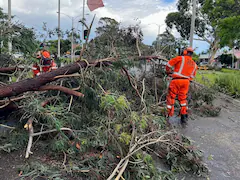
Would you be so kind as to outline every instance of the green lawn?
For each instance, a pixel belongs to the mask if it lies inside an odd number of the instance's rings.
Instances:
[[[195,80],[196,81],[200,83],[210,87],[211,86],[215,83],[216,78],[220,76],[221,75],[225,74],[225,73],[221,71],[205,70],[198,70],[197,73]]]
[[[214,86],[218,88],[222,91],[230,94],[236,97],[240,97],[240,72],[239,70],[223,69],[221,71],[207,70],[198,70],[195,80],[196,81],[209,87],[210,87]]]

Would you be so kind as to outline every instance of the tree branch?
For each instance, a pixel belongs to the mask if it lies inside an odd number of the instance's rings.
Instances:
[[[37,90],[40,91],[55,90],[61,91],[67,94],[76,96],[80,97],[84,97],[84,94],[81,93],[68,88],[62,86],[50,85],[46,85],[41,87]]]
[[[37,77],[23,80],[18,82],[3,86],[0,87],[0,98],[4,98],[14,96],[16,96],[25,92],[32,91],[38,91],[39,88],[51,82],[56,80],[55,77],[63,75],[67,75],[77,73],[81,68],[85,68],[89,66],[87,62],[83,61],[78,61],[76,62],[68,65],[57,69],[53,71],[44,73]],[[98,63],[102,60],[99,60],[89,64],[92,66],[96,67],[100,64]],[[103,61],[102,64],[107,65],[109,65],[113,59],[105,59],[106,61],[107,62]]]
[[[15,67],[4,67],[0,68],[0,73],[4,73],[8,74],[13,73],[18,70],[22,70],[25,68]]]
[[[142,97],[139,92],[135,84],[134,86],[131,80],[130,76],[126,68],[124,67],[122,67],[122,68],[126,75],[130,84],[135,90],[137,94],[140,98],[142,101]]]

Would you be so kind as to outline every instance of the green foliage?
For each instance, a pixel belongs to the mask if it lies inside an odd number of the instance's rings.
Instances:
[[[192,58],[195,62],[199,62],[199,55],[198,55],[195,53],[194,52]]]
[[[230,65],[233,63],[231,62],[236,62],[237,60],[238,59],[234,56],[233,58],[231,54],[223,54],[219,57],[219,61],[223,64]]]
[[[101,107],[105,110],[111,110],[122,111],[126,109],[129,109],[129,103],[126,98],[126,97],[122,95],[122,96],[117,97],[116,95],[112,94],[107,94],[101,97],[101,102],[100,107]]]
[[[212,87],[219,91],[226,93],[235,97],[239,97],[239,82],[240,72],[237,70],[227,69],[223,69],[220,71],[199,71],[196,80],[200,83],[206,85],[209,87]],[[202,101],[204,101],[208,98],[206,98]],[[198,96],[197,94],[196,99]]]
[[[204,104],[208,104],[212,105],[212,103],[215,98],[214,94],[214,90],[210,88],[205,87],[199,88],[201,87],[197,87],[193,85],[191,85],[190,88],[190,93],[189,97],[188,97],[191,102],[195,104],[194,105],[193,107],[198,107]]]
[[[240,76],[235,74],[233,74],[223,75],[225,74],[221,75],[217,78],[215,82],[218,87],[217,88],[221,91],[229,94],[235,97],[239,98],[240,96],[240,78],[239,78]]]
[[[140,118],[138,114],[136,113],[138,112],[132,111],[130,116],[132,121],[135,122],[139,122]]]
[[[27,132],[23,130],[18,129],[15,131],[13,131],[9,137],[5,139],[0,136],[0,141],[1,147],[0,145],[0,150],[2,150],[6,152],[10,152],[9,153],[15,150],[19,150],[17,149],[21,148],[26,145],[28,140],[28,136]]]
[[[20,179],[23,180],[29,177],[29,178],[34,179],[40,178],[44,176],[48,177],[48,179],[60,180],[64,180],[61,178],[60,179],[61,174],[59,170],[55,167],[50,167],[49,165],[35,162],[31,162],[28,164],[26,164],[20,168],[20,172],[21,170],[23,174],[21,175]]]
[[[51,149],[56,152],[61,152],[65,151],[68,147],[68,141],[67,143],[66,139],[62,138],[64,139],[54,140],[53,143],[51,145],[52,148]]]
[[[62,55],[66,53],[66,52],[71,50],[71,41],[68,39],[61,39],[60,44],[60,54]],[[48,50],[52,53],[56,53],[57,51],[58,44],[58,40],[51,40],[47,42],[51,45],[47,46],[50,48]]]
[[[123,132],[122,134],[121,132],[119,139],[121,142],[127,144],[125,145],[129,145],[129,144],[131,140],[131,135],[125,132]]]
[[[177,55],[176,52],[177,47],[178,49],[175,37],[168,31],[166,31],[163,33],[158,35],[158,36],[154,42],[152,43],[155,48],[155,49],[160,50],[161,50],[162,55],[163,55],[170,59],[171,58]]]
[[[34,32],[33,28],[28,28],[22,24],[17,22],[12,21],[12,25],[9,29],[8,24],[8,15],[2,11],[2,8],[0,8],[0,32],[1,30],[0,37],[0,42],[3,42],[3,48],[0,48],[0,54],[7,51],[8,34],[9,35],[11,35],[12,44],[13,46],[12,47],[14,52],[21,52],[25,54],[31,54],[35,51],[37,43],[36,38],[35,32]]]
[[[225,18],[220,21],[219,29],[218,34],[221,39],[220,45],[223,47],[225,46],[234,47],[235,45],[239,47],[240,39],[240,34],[238,28],[239,30],[240,24],[240,13],[238,16],[234,16]]]
[[[195,162],[200,162],[203,156],[203,152],[198,149],[192,145],[191,141],[187,138],[186,137],[177,135],[175,138],[180,138],[182,143],[183,143],[183,146],[176,147],[179,149],[172,150],[168,149],[170,150],[167,152],[166,158],[167,162],[171,165],[171,168],[172,172],[185,172],[192,171],[198,175],[206,176],[208,172],[208,168],[202,163],[197,163]]]
[[[141,120],[140,125],[141,129],[143,129],[143,130],[147,128],[147,120],[149,120],[145,117],[147,116],[143,116]]]
[[[104,17],[99,20],[99,27],[96,28],[96,31],[97,37],[90,41],[87,50],[89,54],[89,59],[95,59],[104,58],[109,56],[118,57],[121,55],[123,57],[127,57],[131,55],[136,55],[137,53],[136,42],[139,41],[139,45],[141,49],[145,49],[144,53],[145,52],[149,52],[149,48],[148,46],[144,46],[141,42],[143,39],[143,35],[140,27],[138,23],[134,26],[130,26],[126,28],[120,28],[120,23],[113,19],[106,17]]]
[[[189,39],[190,34],[191,18],[191,13],[190,9],[191,5],[191,1],[187,0],[178,0],[178,5],[177,3],[178,10],[177,12],[169,13],[167,16],[165,21],[168,27],[172,29],[173,28],[175,27],[180,34],[184,39]],[[195,24],[196,22],[195,29],[195,34],[196,34],[201,37],[203,37],[205,34],[206,29],[207,31],[206,24],[207,24],[206,19],[202,19],[199,11],[198,9]],[[202,4],[202,0],[201,2],[200,0],[197,7],[201,8]]]
[[[57,132],[42,135],[36,144],[40,145],[46,152],[53,151],[54,157],[59,158],[62,165],[62,157],[63,151],[66,155],[67,159],[64,170],[62,169],[60,178],[64,178],[64,174],[68,174],[70,178],[82,179],[87,178],[92,179],[96,178],[101,179],[106,179],[114,169],[120,158],[124,158],[128,154],[132,138],[134,143],[148,133],[157,132],[146,137],[146,142],[150,139],[157,139],[165,133],[166,119],[163,110],[158,106],[154,108],[154,85],[152,82],[152,75],[145,79],[145,87],[146,111],[142,111],[141,101],[130,84],[126,75],[120,71],[120,63],[127,64],[126,58],[124,60],[112,68],[104,67],[92,69],[91,67],[86,71],[81,72],[82,77],[75,77],[68,79],[61,79],[61,85],[70,88],[81,87],[81,92],[85,95],[84,98],[70,97],[66,94],[53,91],[49,91],[44,93],[35,93],[32,97],[23,100],[18,104],[23,107],[20,112],[22,122],[26,122],[31,117],[34,121],[33,125],[35,132],[57,129]],[[158,152],[163,155],[162,159],[156,159],[160,161],[166,160],[172,169],[181,169],[182,162],[186,167],[197,165],[199,171],[201,166],[201,160],[194,161],[197,157],[194,152],[189,150],[190,154],[186,155],[185,146],[186,140],[177,139],[177,136],[174,134],[165,138],[169,140],[170,145],[163,143],[159,143],[143,148],[131,157],[128,166],[123,175],[124,179],[174,179],[174,172],[170,171],[161,171],[156,168],[155,159],[152,154],[152,150]],[[25,176],[32,177],[32,173],[37,176],[40,172],[50,178],[53,174],[49,172],[49,168],[43,169],[31,165],[29,169],[23,171]],[[24,131],[25,141],[21,142],[17,148],[26,146],[27,131]],[[136,82],[140,93],[143,91],[141,79]],[[73,132],[63,131],[59,130],[64,127],[71,128]],[[8,150],[10,141],[5,141],[5,145],[2,149]],[[41,103],[50,99],[50,101],[45,107],[41,107]],[[205,101],[210,101],[212,97],[201,97],[197,95]],[[81,170],[91,170],[87,173],[82,173]],[[177,147],[180,151],[176,150],[173,145]],[[164,91],[165,85],[160,89]],[[53,83],[59,85],[59,81]],[[196,169],[190,168],[195,172]],[[165,156],[169,153],[168,158]],[[71,100],[71,105],[68,104]]]
[[[13,27],[16,29],[13,35],[12,43],[13,45],[13,50],[16,52],[21,52],[25,54],[31,55],[36,49],[38,45],[37,42],[35,32],[32,28],[28,28],[21,24],[17,24]]]
[[[197,10],[196,19],[195,34],[210,44],[210,48],[212,52],[216,52],[219,47],[219,43],[223,47],[225,46],[234,47],[235,44],[239,42],[239,30],[238,32],[239,27],[240,5],[237,0],[201,0],[197,2]],[[173,12],[168,14],[165,21],[167,25],[170,29],[176,28],[177,30],[184,39],[189,39],[192,13],[191,9],[192,5],[192,1],[188,0],[178,0],[178,12]]]
[[[199,83],[204,85],[210,88],[214,86],[215,80],[221,73],[222,75],[222,72],[221,71],[207,70],[198,70],[197,73],[195,80]]]
[[[203,5],[202,12],[207,15],[211,26],[215,29],[215,34],[219,37],[221,46],[223,47],[226,46],[233,47],[233,43],[234,41],[239,39],[239,33],[237,30],[239,26],[238,27],[238,22],[240,14],[240,3],[235,0],[206,0]]]

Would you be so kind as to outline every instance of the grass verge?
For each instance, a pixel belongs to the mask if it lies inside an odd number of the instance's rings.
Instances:
[[[240,71],[238,70],[227,69],[223,69],[220,71],[215,71],[209,70],[205,71],[203,70],[199,70],[195,80],[200,83],[208,87],[213,87],[220,91],[230,95],[234,97],[239,98],[240,96]]]

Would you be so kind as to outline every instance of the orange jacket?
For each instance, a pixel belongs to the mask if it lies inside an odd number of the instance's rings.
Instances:
[[[190,80],[191,80],[195,77],[197,69],[197,65],[196,64],[192,59],[190,56],[178,56],[172,59],[167,63],[166,68],[167,73],[170,73],[172,68],[174,68],[172,76],[174,78],[186,78]]]

